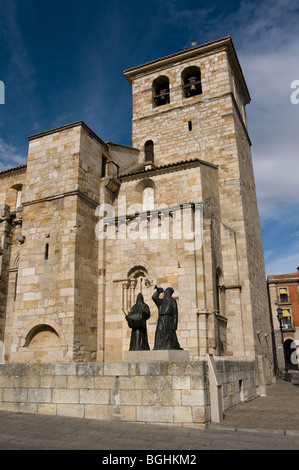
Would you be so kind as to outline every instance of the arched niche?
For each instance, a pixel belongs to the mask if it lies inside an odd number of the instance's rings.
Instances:
[[[141,181],[136,185],[135,190],[135,198],[138,204],[142,204],[143,210],[153,210],[155,206],[156,186],[154,182],[150,179],[148,178],[146,179]]]
[[[49,348],[55,348],[60,347],[61,344],[59,336],[57,332],[54,328],[46,324],[38,325],[31,329],[27,335],[25,342],[25,347],[28,348],[38,349]]]
[[[15,184],[9,188],[6,199],[6,204],[9,206],[11,211],[15,211],[22,206],[22,184]]]

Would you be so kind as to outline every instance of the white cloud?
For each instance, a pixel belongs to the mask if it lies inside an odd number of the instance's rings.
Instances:
[[[6,143],[1,137],[0,139],[0,171],[1,171],[14,167],[22,165],[26,163],[26,157],[28,156],[23,156],[18,153],[17,149],[10,144]]]
[[[0,20],[1,46],[3,49],[7,48],[9,52],[9,60],[15,66],[14,73],[16,72],[26,79],[32,74],[33,70],[23,39],[21,30],[18,24],[17,17],[17,5],[15,1],[7,0],[0,0],[0,9],[1,13]]]
[[[258,153],[255,155],[254,164],[255,177],[259,200],[270,203],[271,201],[275,204],[279,203],[297,203],[299,206],[299,192],[298,185],[299,163],[295,153],[291,152],[286,149],[281,149],[281,151],[275,152],[274,143],[272,144],[273,152],[269,157],[263,157],[262,153]]]
[[[251,103],[247,108],[249,132],[253,143],[252,152],[258,198],[262,207],[273,213],[279,201],[298,203],[299,194],[298,187],[299,160],[298,156],[299,142],[298,124],[299,120],[299,105],[292,104],[290,99],[292,91],[291,86],[292,81],[299,80],[299,68],[298,53],[299,47],[298,24],[299,4],[298,0],[282,0],[242,1],[237,9],[225,17],[224,10],[215,2],[192,9],[178,0],[166,2],[170,12],[169,21],[174,21],[177,26],[180,21],[188,32],[203,31],[214,39],[222,35],[230,34],[235,42],[237,52],[252,99]],[[219,33],[219,25],[222,25]]]
[[[235,11],[225,17],[224,8],[219,8],[217,3],[209,3],[208,9],[204,6],[194,10],[183,8],[180,0],[167,3],[172,6],[169,21],[173,20],[186,28],[187,34],[200,41],[197,36],[202,31],[209,41],[228,35],[232,36],[252,100],[247,110],[249,134],[252,141],[252,155],[265,251],[265,259],[267,274],[293,272],[299,264],[299,237],[294,235],[299,229],[298,213],[299,201],[298,181],[299,167],[299,134],[298,130],[299,114],[299,105],[292,104],[290,99],[292,91],[291,84],[294,80],[299,80],[299,63],[298,59],[299,43],[298,29],[299,7],[299,0],[280,0],[242,1]]]
[[[299,160],[298,156],[299,142],[298,124],[299,118],[299,105],[292,104],[290,99],[292,91],[291,86],[292,81],[299,79],[299,69],[298,52],[299,48],[298,25],[298,11],[299,4],[297,0],[265,0],[259,4],[252,2],[243,2],[237,16],[241,22],[236,31],[240,46],[237,50],[252,99],[251,103],[247,108],[249,131],[253,144],[252,151],[258,197],[261,211],[261,217],[276,219],[275,213],[279,213],[280,204],[299,204],[298,178],[299,168]]]
[[[296,271],[297,266],[299,266],[299,240],[292,248],[291,251],[282,251],[278,253],[274,250],[267,253],[265,253],[265,259],[267,267],[267,275],[276,274],[285,274]]]

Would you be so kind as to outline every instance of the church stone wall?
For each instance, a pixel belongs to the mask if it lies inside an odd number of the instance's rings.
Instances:
[[[1,206],[5,204],[10,207],[10,211],[14,211],[18,208],[16,207],[17,197],[17,188],[21,188],[24,186],[26,179],[26,165],[25,165],[13,170],[8,170],[0,173],[0,204]]]
[[[130,332],[124,316],[135,302],[137,293],[141,290],[153,313],[148,324],[149,341],[152,348],[158,314],[151,298],[156,284],[163,287],[173,286],[179,309],[178,337],[182,348],[188,349],[192,361],[209,353],[233,357],[263,355],[267,361],[271,361],[270,331],[260,229],[245,112],[245,105],[251,100],[231,41],[227,38],[124,72],[132,84],[133,100],[133,148],[103,141],[81,121],[29,137],[28,166],[0,174],[0,237],[1,242],[0,317],[0,339],[5,337],[5,360],[14,362],[95,361],[121,361],[130,341]],[[200,233],[195,244],[184,236],[160,235],[165,219],[172,228],[183,213],[183,204],[189,205],[192,226],[197,208],[201,214]],[[183,96],[182,73],[189,67],[200,67],[203,93],[189,98]],[[153,81],[163,75],[169,78],[170,102],[164,106],[153,106]],[[106,204],[112,210],[106,217],[105,237],[98,238],[100,214]],[[149,140],[153,141],[153,162],[145,161],[144,145]],[[148,233],[148,221],[154,224],[159,236],[155,238]],[[21,200],[22,210],[16,210]]]
[[[266,340],[270,333],[270,328],[261,243],[261,236],[256,199],[246,118],[244,107],[251,100],[234,54],[228,47],[221,50],[203,50],[195,59],[190,52],[175,59],[167,59],[127,72],[133,88],[133,143],[142,151],[145,140],[152,139],[154,143],[155,162],[175,162],[183,158],[197,157],[217,166],[222,234],[226,237],[222,240],[223,286],[227,319],[227,352],[233,355],[243,354],[248,355],[263,352],[269,360],[271,356],[271,344]],[[191,98],[183,98],[180,73],[189,65],[201,67],[202,94]],[[153,104],[151,85],[155,79],[163,74],[169,78],[170,103],[156,108]],[[207,248],[207,258],[210,265],[216,267],[210,252],[215,254],[215,240],[210,240],[205,236],[206,241],[214,248]],[[262,337],[256,333],[263,329]],[[213,323],[213,317],[209,316],[209,322]],[[189,120],[192,124],[190,131]],[[212,225],[216,221],[211,219]]]
[[[245,225],[246,241],[246,250],[248,267],[250,290],[250,298],[248,301],[252,307],[252,323],[254,343],[254,347],[259,354],[266,353],[267,361],[271,360],[272,355],[271,348],[271,334],[269,316],[269,307],[265,299],[267,299],[267,293],[266,276],[264,264],[264,258],[258,209],[255,185],[254,176],[249,143],[246,130],[241,124],[240,120],[236,119],[237,137],[237,144],[239,152],[239,162],[242,200]]]
[[[16,276],[16,268],[19,251],[19,237],[21,234],[21,228],[22,212],[21,208],[22,200],[22,189],[25,183],[26,177],[26,166],[22,166],[17,169],[3,172],[0,175],[0,341],[4,341],[4,336],[7,326],[7,312],[11,312],[10,306],[10,293],[9,284],[11,276]]]
[[[150,180],[155,186],[153,203],[155,208],[163,211],[163,207],[173,210],[173,218],[166,210],[166,217],[159,218],[158,213],[153,212],[151,219],[144,218],[136,227],[133,220],[127,225],[125,220],[120,223],[114,239],[105,240],[106,252],[110,255],[106,257],[106,303],[107,307],[105,328],[106,344],[105,342],[106,353],[105,358],[109,360],[122,359],[122,355],[129,347],[130,331],[125,320],[123,309],[128,313],[128,309],[134,304],[140,288],[140,278],[135,278],[139,285],[133,286],[133,279],[129,279],[131,271],[135,268],[144,268],[144,283],[142,289],[146,303],[150,306],[152,316],[147,323],[150,346],[152,350],[154,343],[154,335],[157,322],[157,309],[151,298],[156,284],[165,288],[171,286],[175,291],[174,295],[177,299],[179,311],[179,340],[182,348],[188,348],[192,357],[198,355],[197,344],[197,326],[196,309],[197,301],[196,268],[194,254],[194,249],[188,250],[189,245],[190,227],[183,227],[183,218],[180,225],[182,231],[177,240],[173,235],[177,218],[184,216],[181,209],[172,208],[176,204],[188,204],[195,200],[201,203],[202,199],[200,167],[189,169],[180,169],[174,172],[165,171],[151,176]],[[128,203],[125,207],[129,216],[133,204],[139,204],[139,212],[142,207],[142,197],[144,193],[140,190],[138,198],[133,197],[140,180],[128,177],[126,182],[123,182],[119,192],[118,201],[122,198]],[[116,206],[116,213],[120,218],[119,208]],[[122,230],[126,232],[125,236],[121,239]],[[189,216],[192,223],[191,208]],[[151,231],[155,227],[156,235]],[[162,223],[166,223],[164,230]]]
[[[155,152],[155,163],[167,163],[196,157],[211,163],[218,165],[221,158],[231,154],[230,147],[234,147],[234,140],[231,116],[232,111],[230,82],[227,56],[225,52],[216,53],[200,56],[195,60],[182,62],[169,67],[165,66],[151,73],[134,78],[132,83],[133,95],[133,145],[142,151],[144,143],[149,139],[153,139]],[[183,98],[181,82],[181,74],[184,69],[194,65],[200,67],[201,71],[203,93],[194,97]],[[170,79],[170,103],[164,106],[153,107],[152,100],[152,83],[155,78],[166,73]],[[192,121],[192,130],[189,131],[188,121]],[[135,103],[134,96],[139,97]]]
[[[7,322],[5,351],[10,361],[22,361],[85,360],[95,360],[96,355],[97,305],[97,242],[95,238],[95,212],[99,199],[102,152],[107,151],[106,146],[92,136],[80,124],[32,137],[30,141],[26,183],[23,196],[23,215],[22,235],[25,240],[19,251],[19,257],[16,296],[12,304],[14,312],[13,318]],[[43,334],[45,339],[44,347],[40,347],[38,336]],[[59,342],[53,342],[54,334],[59,338]]]
[[[12,361],[62,360],[66,357],[72,358],[72,352],[67,346],[72,344],[73,334],[74,300],[74,281],[73,270],[75,259],[75,241],[71,234],[71,223],[75,226],[76,216],[76,197],[73,192],[77,189],[78,176],[76,155],[79,150],[79,129],[75,128],[40,136],[30,140],[26,182],[23,199],[23,216],[22,235],[26,238],[21,248],[18,270],[17,293],[14,305],[14,318],[11,335],[12,343],[6,345],[6,353]],[[45,329],[45,325],[52,328],[59,335],[60,346],[53,347],[51,341],[42,348],[35,348],[31,340]]]
[[[210,420],[209,374],[206,359],[193,362],[130,362],[51,364],[0,364],[0,410],[77,417],[79,418],[179,425],[195,427],[204,427]],[[258,376],[255,359],[249,357],[236,360],[224,358],[216,362],[221,381],[223,409],[225,410],[240,403],[257,397],[260,393],[257,386]]]
[[[133,176],[124,178],[115,205],[115,213],[119,218],[118,227],[112,222],[109,226],[104,242],[107,255],[105,261],[106,306],[105,338],[105,359],[110,360],[121,359],[123,352],[129,349],[130,332],[124,316],[135,302],[137,294],[141,288],[139,276],[135,280],[129,277],[131,272],[144,269],[142,291],[146,302],[150,307],[153,316],[147,321],[150,347],[154,346],[154,335],[157,322],[157,309],[151,298],[154,292],[154,285],[165,287],[171,286],[175,291],[174,295],[178,301],[179,315],[178,335],[181,347],[188,350],[191,358],[195,358],[207,352],[205,341],[207,335],[199,321],[198,313],[208,308],[213,314],[215,306],[215,272],[217,267],[221,267],[221,258],[219,212],[217,208],[219,204],[219,195],[217,189],[217,168],[198,162],[191,168],[183,165],[176,168],[166,168],[152,174],[148,171],[143,177]],[[126,209],[127,214],[151,207],[146,205],[149,201],[156,210],[151,213],[152,219],[147,219],[143,214],[138,224],[134,218],[129,223],[122,219],[120,210]],[[196,244],[190,236],[193,229],[193,217],[190,202],[197,203],[197,214],[199,225],[196,230]],[[173,235],[178,217],[181,217],[181,235],[177,238]],[[153,201],[142,200],[147,188],[153,189]],[[214,345],[216,338],[215,326],[212,321],[209,334]],[[163,207],[173,211],[173,216],[163,219]],[[158,234],[155,239],[151,232],[149,232],[155,223]],[[170,234],[163,232],[163,223],[166,219]],[[178,204],[186,204],[185,208],[178,210]],[[162,218],[158,217],[158,210],[162,211]],[[208,220],[204,220],[203,213]],[[211,243],[206,242],[211,238]]]

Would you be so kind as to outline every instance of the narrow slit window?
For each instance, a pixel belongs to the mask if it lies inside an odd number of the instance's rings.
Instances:
[[[105,177],[106,175],[106,169],[107,161],[108,161],[107,157],[103,156],[102,155],[102,160],[101,173],[101,177]]]
[[[192,121],[188,121],[188,127],[189,131],[192,131]]]
[[[46,243],[45,248],[45,259],[48,260],[49,258],[49,243]]]
[[[15,281],[14,290],[14,301],[16,301],[17,295],[18,279],[18,271],[16,271]]]
[[[151,141],[147,141],[144,146],[145,160],[145,161],[149,161],[153,162],[154,160],[154,146],[153,141],[149,140]]]

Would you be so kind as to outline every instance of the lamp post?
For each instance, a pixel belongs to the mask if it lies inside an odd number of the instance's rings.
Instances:
[[[281,308],[279,307],[277,310],[277,318],[279,322],[281,334],[281,339],[283,352],[285,368],[285,380],[288,381],[288,371],[286,358],[286,354],[284,344],[283,330],[282,326],[283,312]]]

